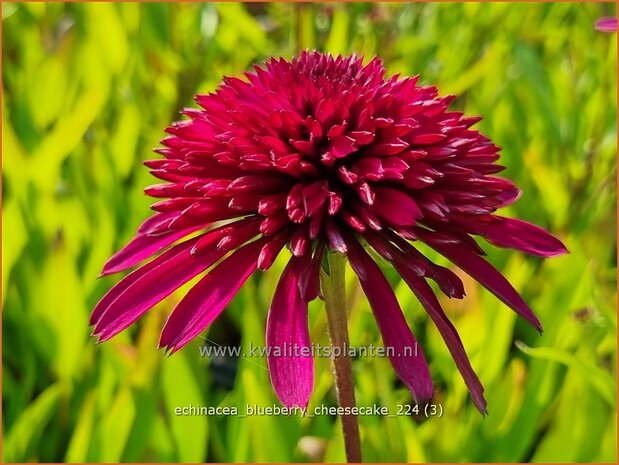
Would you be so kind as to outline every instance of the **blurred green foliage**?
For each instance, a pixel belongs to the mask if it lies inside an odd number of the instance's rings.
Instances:
[[[2,79],[3,228],[2,241],[3,351],[3,461],[228,461],[336,461],[344,459],[339,422],[333,417],[183,417],[173,414],[174,406],[276,404],[263,359],[241,359],[231,391],[223,386],[233,379],[198,354],[199,340],[169,359],[155,349],[161,323],[181,292],[154,308],[139,324],[105,344],[96,347],[87,327],[88,312],[117,278],[95,279],[107,257],[127,241],[150,208],[142,188],[154,182],[139,161],[149,158],[167,126],[196,93],[214,90],[223,75],[236,75],[272,55],[289,57],[301,48],[383,57],[389,73],[420,74],[423,83],[437,83],[441,92],[459,94],[453,107],[485,117],[478,127],[502,146],[506,174],[524,189],[524,196],[508,213],[546,226],[565,241],[572,254],[544,261],[499,249],[488,255],[536,310],[546,330],[541,337],[468,278],[465,301],[443,301],[487,390],[490,415],[484,419],[474,408],[444,344],[407,288],[387,269],[404,310],[427,353],[444,417],[439,419],[362,417],[360,426],[366,461],[457,461],[616,462],[616,154],[616,35],[594,32],[594,19],[615,12],[612,4],[188,4],[81,4],[3,3]],[[209,339],[263,344],[266,310],[285,257],[270,272],[253,278],[209,332]],[[398,382],[387,360],[362,358],[354,361],[358,404],[390,406],[411,401],[408,391]],[[352,307],[350,329],[353,346],[380,342],[370,310],[349,272]],[[316,360],[316,387],[310,406],[335,403],[328,359]],[[318,301],[310,309],[313,341],[326,344],[324,311]]]

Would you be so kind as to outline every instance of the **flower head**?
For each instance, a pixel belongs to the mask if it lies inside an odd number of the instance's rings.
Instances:
[[[601,32],[617,32],[617,17],[602,17],[595,22],[595,29]]]
[[[454,272],[429,260],[414,245],[422,241],[464,270],[539,330],[540,322],[506,279],[483,257],[484,253],[472,236],[479,235],[492,244],[546,257],[567,252],[560,241],[541,228],[527,222],[495,215],[494,211],[515,201],[521,192],[511,181],[495,176],[504,168],[496,163],[499,147],[471,127],[480,119],[447,109],[454,96],[439,96],[436,88],[418,85],[418,78],[385,77],[384,67],[377,57],[364,66],[359,56],[337,57],[306,51],[291,61],[273,59],[241,78],[227,78],[216,92],[195,97],[202,109],[185,109],[187,119],[172,125],[158,152],[163,158],[146,162],[153,175],[165,182],[145,189],[148,195],[162,199],[151,207],[157,212],[140,226],[136,237],[106,263],[103,275],[131,268],[155,253],[164,252],[125,277],[102,298],[91,315],[95,335],[104,341],[128,327],[156,303],[199,274],[209,270],[172,311],[161,334],[160,345],[174,353],[211,324],[256,269],[267,270],[285,246],[293,253],[279,280],[268,316],[266,344],[272,348],[293,344],[301,348],[310,346],[307,317],[308,302],[319,296],[319,270],[326,250],[346,254],[370,303],[385,345],[394,348],[391,360],[397,373],[419,403],[432,397],[432,382],[424,355],[402,356],[416,342],[389,284],[365,246],[390,262],[410,287],[440,331],[480,411],[486,411],[483,389],[469,362],[461,342],[427,280],[433,280],[448,297],[463,298],[463,284]],[[285,405],[306,405],[313,386],[313,363],[311,357],[268,357],[271,377],[277,395]]]

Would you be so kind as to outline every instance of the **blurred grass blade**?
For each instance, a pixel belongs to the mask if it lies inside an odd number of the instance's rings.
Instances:
[[[523,352],[532,357],[557,362],[567,366],[576,372],[595,389],[602,398],[607,402],[609,406],[616,407],[617,403],[616,392],[616,384],[612,377],[606,372],[592,364],[579,359],[571,353],[555,347],[543,347],[533,348],[528,346],[521,341],[517,341],[516,346]]]

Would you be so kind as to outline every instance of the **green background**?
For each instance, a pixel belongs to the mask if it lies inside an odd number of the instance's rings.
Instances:
[[[251,4],[2,4],[2,106],[3,202],[2,221],[3,373],[3,461],[335,461],[344,459],[339,422],[334,417],[183,417],[174,415],[173,407],[189,405],[272,405],[276,402],[262,358],[240,359],[235,379],[233,363],[222,367],[198,355],[199,339],[169,359],[155,349],[161,324],[183,290],[155,308],[134,327],[101,346],[89,337],[88,316],[95,303],[119,278],[95,279],[107,257],[127,241],[150,210],[143,188],[155,182],[141,165],[183,106],[192,105],[192,94],[214,90],[223,75],[236,75],[272,55],[289,57],[306,47],[332,52],[382,56],[389,73],[420,74],[422,82],[437,84],[441,92],[460,95],[452,107],[485,117],[478,127],[503,147],[502,164],[525,193],[506,213],[538,223],[562,237],[572,254],[544,261],[511,251],[489,249],[489,259],[504,272],[538,314],[546,330],[541,337],[487,292],[466,278],[467,297],[462,301],[442,301],[459,332],[486,389],[490,415],[484,419],[475,409],[441,339],[406,286],[388,272],[404,311],[425,350],[436,386],[435,401],[445,409],[442,419],[365,417],[360,418],[364,457],[368,461],[616,461],[616,97],[616,35],[596,32],[592,25],[598,17],[615,13],[613,4]],[[252,278],[207,336],[222,343],[263,344],[267,307],[286,256],[267,273]],[[359,358],[353,362],[358,404],[394,406],[412,401],[386,359]],[[381,344],[368,304],[348,272],[352,302],[350,329],[352,345]],[[335,403],[328,359],[316,360],[316,385],[309,408]],[[319,301],[311,305],[311,329],[314,342],[326,344],[325,317]]]

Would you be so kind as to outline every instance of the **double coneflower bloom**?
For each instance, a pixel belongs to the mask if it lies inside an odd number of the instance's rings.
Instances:
[[[602,17],[595,22],[595,29],[601,32],[617,32],[617,17]]]
[[[540,322],[505,277],[483,258],[484,252],[472,236],[481,236],[489,243],[544,257],[566,253],[564,245],[542,228],[524,221],[495,215],[495,211],[516,201],[521,191],[510,181],[495,175],[505,168],[497,164],[499,148],[489,138],[470,128],[480,119],[447,110],[454,96],[439,96],[435,87],[418,85],[418,77],[386,77],[382,63],[377,57],[364,66],[359,56],[338,57],[307,51],[291,61],[273,59],[240,78],[227,78],[215,93],[195,97],[201,109],[185,109],[186,120],[172,124],[158,152],[163,158],[145,162],[154,176],[165,182],[146,188],[147,195],[161,199],[151,207],[157,212],[141,225],[134,239],[106,263],[103,275],[124,271],[155,254],[159,254],[124,278],[101,299],[91,315],[94,332],[103,342],[130,326],[155,304],[193,278],[206,272],[172,311],[161,333],[160,346],[174,353],[209,327],[256,269],[266,272],[286,246],[292,254],[281,276],[269,310],[266,339],[268,347],[309,347],[308,303],[320,296],[319,272],[326,253],[345,253],[370,303],[385,345],[391,348],[391,363],[418,403],[427,401],[432,395],[431,375],[421,350],[412,356],[406,349],[417,345],[392,289],[375,260],[376,255],[390,263],[415,294],[442,335],[479,411],[486,412],[483,388],[473,370],[455,328],[445,314],[428,280],[433,280],[446,296],[461,299],[465,294],[462,280],[451,270],[432,262],[417,249],[416,242],[428,245],[479,282],[540,331]],[[274,389],[284,405],[307,405],[313,386],[313,362],[311,357],[268,357]]]

